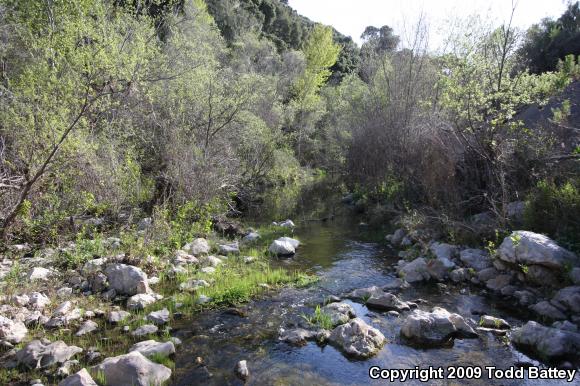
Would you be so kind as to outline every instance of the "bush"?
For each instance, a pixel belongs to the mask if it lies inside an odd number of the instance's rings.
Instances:
[[[566,182],[560,185],[545,180],[538,183],[537,187],[530,193],[526,201],[525,218],[525,223],[526,229],[530,229],[537,232],[544,233],[558,240],[571,249],[580,251],[580,192],[578,179],[574,179]]]

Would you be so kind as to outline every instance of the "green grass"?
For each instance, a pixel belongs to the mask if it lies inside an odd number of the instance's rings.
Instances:
[[[333,329],[334,325],[331,320],[331,316],[327,314],[322,311],[320,306],[318,304],[313,315],[301,315],[303,319],[305,319],[310,325],[317,326],[323,329],[329,330]]]

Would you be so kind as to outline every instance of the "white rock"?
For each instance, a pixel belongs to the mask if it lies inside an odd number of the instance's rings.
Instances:
[[[107,266],[106,270],[106,274],[109,282],[110,288],[114,289],[117,293],[132,296],[132,295],[149,293],[150,291],[147,279],[147,275],[139,268],[133,266],[122,264],[112,264]]]
[[[203,238],[199,238],[197,239],[196,239],[192,242],[186,245],[183,249],[188,251],[195,256],[197,256],[203,254],[207,254],[209,253],[211,249],[208,242],[204,239]]]
[[[146,293],[141,293],[143,294],[138,294],[131,297],[127,300],[127,308],[130,310],[141,310],[154,303],[158,300],[154,295]]]
[[[29,276],[29,280],[34,281],[42,280],[46,280],[52,275],[52,271],[48,269],[41,267],[34,267]]]
[[[51,303],[50,299],[46,296],[41,293],[37,292],[34,292],[30,294],[30,300],[29,305],[34,309],[40,310],[44,309],[47,305]]]
[[[130,348],[129,352],[133,352],[135,351],[139,352],[145,356],[149,358],[153,356],[160,356],[167,357],[171,355],[175,354],[175,347],[172,341],[162,343],[154,340],[148,340],[137,343]]]
[[[339,347],[347,354],[359,358],[368,358],[374,355],[381,349],[385,342],[385,337],[380,331],[368,325],[362,319],[356,318],[349,322],[335,328],[332,332],[329,338],[329,342]]]
[[[499,258],[505,261],[516,264],[532,265],[536,264],[551,268],[561,269],[567,266],[580,266],[580,260],[576,255],[560,246],[553,240],[543,235],[527,231],[516,231],[504,239],[499,249]]]
[[[68,377],[59,383],[58,386],[98,386],[86,369],[83,368],[78,372]]]
[[[28,330],[25,325],[25,324],[19,321],[13,321],[1,315],[0,316],[0,340],[3,340],[13,344],[21,343],[25,338],[28,332]]]
[[[100,364],[91,368],[91,374],[101,373],[107,381],[107,386],[162,386],[171,376],[171,370],[165,366],[154,363],[138,352],[134,351],[127,354],[106,359]]]

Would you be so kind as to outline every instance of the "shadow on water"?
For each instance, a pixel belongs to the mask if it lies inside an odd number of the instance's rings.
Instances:
[[[305,322],[301,315],[308,314],[329,295],[340,295],[356,288],[385,285],[396,278],[392,265],[398,260],[395,252],[382,241],[388,229],[372,228],[360,225],[360,219],[339,207],[340,198],[330,193],[333,187],[321,186],[314,189],[283,196],[277,203],[266,202],[260,217],[254,217],[254,223],[268,223],[275,219],[293,218],[298,226],[294,234],[304,243],[295,257],[279,263],[293,269],[300,268],[317,274],[321,280],[307,288],[286,288],[241,306],[243,317],[224,310],[207,311],[175,326],[183,344],[177,355],[174,385],[242,385],[232,370],[239,360],[247,360],[251,375],[248,385],[354,385],[387,383],[369,379],[368,372],[370,367],[397,368],[464,366],[494,366],[504,368],[519,362],[534,362],[504,343],[503,338],[482,334],[479,339],[456,340],[453,347],[427,350],[410,347],[400,340],[399,333],[402,319],[368,309],[364,305],[351,302],[358,316],[381,331],[389,341],[378,355],[366,361],[357,361],[346,357],[332,346],[321,347],[313,343],[298,348],[278,341],[279,327],[299,326]],[[399,294],[405,300],[425,299],[427,303],[419,306],[426,310],[440,306],[469,318],[475,310],[502,317],[515,326],[523,324],[509,304],[498,304],[481,296],[476,288],[440,290],[435,284],[411,287]],[[445,381],[429,381],[429,385],[489,385],[541,385],[546,383],[530,381],[499,381],[495,383],[484,378],[479,380]],[[409,381],[406,385],[425,384],[418,381]],[[324,217],[333,217],[325,221],[310,221]],[[196,362],[197,357],[203,358],[203,365]],[[293,203],[286,202],[292,196]]]

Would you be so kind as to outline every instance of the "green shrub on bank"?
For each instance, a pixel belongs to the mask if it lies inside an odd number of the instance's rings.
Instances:
[[[556,239],[568,247],[580,252],[580,193],[579,182],[577,179],[568,181],[560,185],[545,180],[538,183],[537,187],[530,193],[526,201],[525,218],[525,228],[538,232],[546,234]]]

